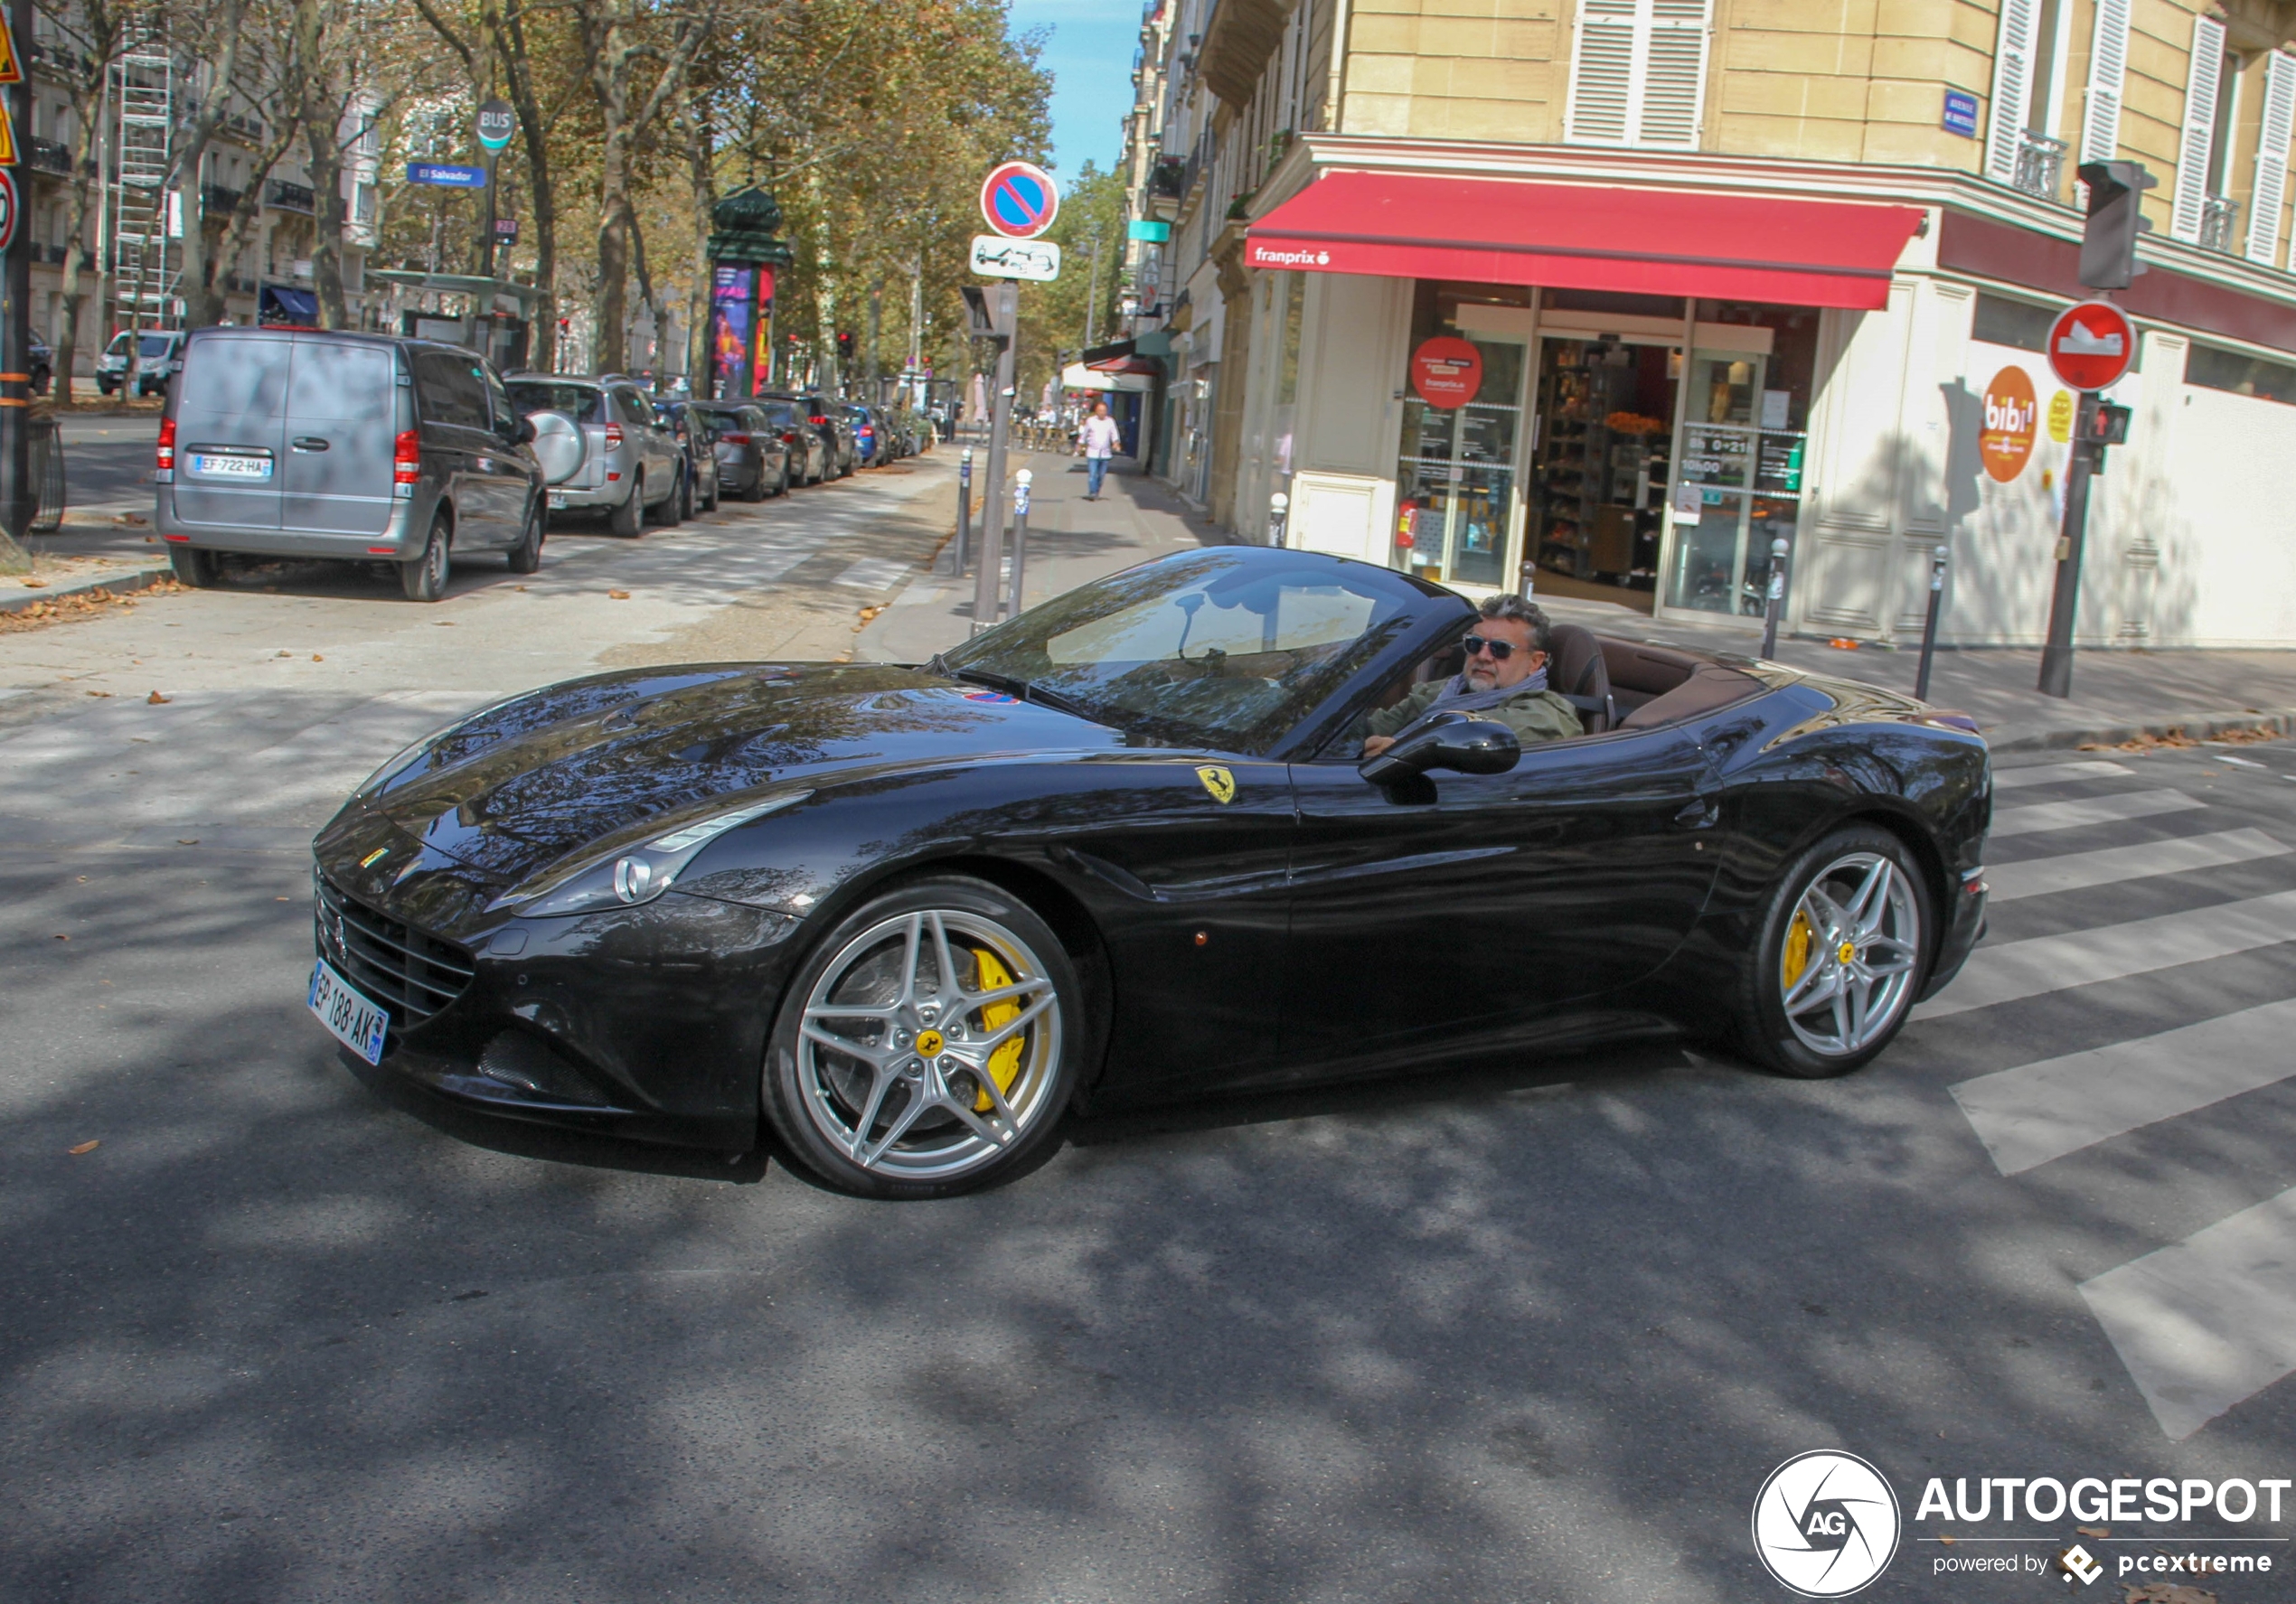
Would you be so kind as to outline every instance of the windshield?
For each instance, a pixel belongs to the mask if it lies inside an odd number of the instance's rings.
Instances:
[[[592,386],[531,380],[512,380],[505,386],[513,406],[522,415],[542,410],[561,411],[580,424],[607,422],[603,408],[605,392]]]
[[[1266,549],[1233,549],[1169,557],[1078,587],[944,653],[941,661],[952,674],[991,677],[1047,691],[1113,727],[1168,744],[1255,754],[1266,751],[1411,623],[1428,598],[1407,581],[1380,568]]]
[[[165,334],[147,334],[141,337],[139,346],[139,353],[146,357],[165,356],[172,349],[172,336]]]

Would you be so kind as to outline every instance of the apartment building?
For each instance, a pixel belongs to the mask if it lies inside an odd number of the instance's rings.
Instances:
[[[2142,277],[2116,297],[2141,331],[2135,368],[2112,395],[2135,413],[2094,496],[2078,637],[2086,644],[2296,645],[2296,515],[2276,482],[2296,450],[2296,277],[2291,277],[2288,158],[2296,108],[2296,3],[2272,0],[1150,0],[1134,136],[1134,213],[1172,230],[1134,263],[1135,352],[1163,365],[1152,465],[1230,528],[1256,535],[1276,491],[1290,498],[1289,542],[1407,568],[1471,591],[1522,586],[1623,602],[1666,616],[1758,618],[1776,539],[1790,549],[1789,625],[1884,643],[1919,633],[1933,549],[1953,553],[1945,637],[1965,644],[2037,643],[2045,633],[2072,413],[2041,352],[2054,314],[2075,299],[2083,160],[2139,160],[2155,174]]]
[[[264,109],[235,93],[194,174],[183,170],[182,134],[203,97],[216,92],[208,66],[155,42],[127,52],[109,66],[98,124],[83,142],[67,85],[92,70],[71,34],[42,14],[31,52],[33,116],[18,175],[28,180],[25,205],[33,251],[33,324],[53,344],[62,333],[62,269],[73,249],[80,253],[81,310],[77,367],[86,380],[103,344],[121,327],[180,327],[186,218],[204,226],[213,247],[224,244],[224,224],[249,189],[260,188],[254,226],[234,260],[219,265],[226,317],[237,323],[315,321],[311,258],[317,210],[308,174],[294,149],[264,171],[263,155],[277,139]],[[361,106],[345,123],[343,257],[346,286],[354,306],[362,297],[365,252],[377,242],[380,150],[369,107]],[[98,170],[96,197],[82,238],[71,240],[70,181],[75,154],[91,147]]]

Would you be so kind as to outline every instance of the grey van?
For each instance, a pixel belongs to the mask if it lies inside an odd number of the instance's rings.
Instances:
[[[353,333],[215,328],[194,331],[185,339],[161,423],[155,519],[177,577],[194,586],[213,584],[221,552],[397,563],[408,597],[430,602],[442,593],[452,560],[475,551],[502,552],[516,574],[539,568],[548,482],[579,468],[579,441],[546,472],[534,448],[539,425],[553,430],[553,447],[575,431],[563,418],[529,421],[512,408],[496,371],[474,352],[428,342]]]

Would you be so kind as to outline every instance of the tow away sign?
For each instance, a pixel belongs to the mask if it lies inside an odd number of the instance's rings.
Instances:
[[[1021,239],[994,235],[973,236],[971,249],[971,269],[979,276],[1048,283],[1058,279],[1061,267],[1061,253],[1058,243],[1040,239]]]

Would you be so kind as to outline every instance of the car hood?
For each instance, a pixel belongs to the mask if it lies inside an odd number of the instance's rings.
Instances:
[[[963,759],[1049,752],[1094,752],[1124,745],[1120,733],[1085,719],[918,670],[884,665],[743,665],[638,670],[555,685],[490,708],[433,739],[419,759],[353,801],[353,807],[381,817],[436,851],[508,886],[597,840],[705,816],[741,796]]]

